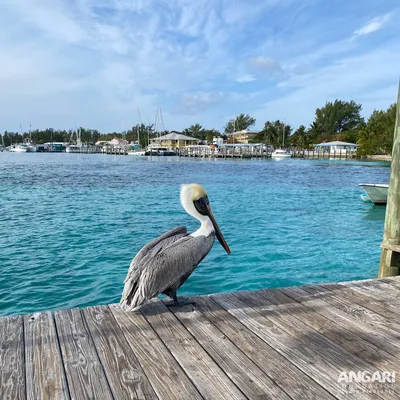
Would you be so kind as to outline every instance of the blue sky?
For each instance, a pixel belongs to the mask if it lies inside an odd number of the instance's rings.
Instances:
[[[221,130],[229,118],[242,112],[251,114],[257,120],[255,128],[261,129],[267,120],[282,119],[296,128],[300,124],[308,125],[313,121],[315,109],[336,98],[361,102],[365,118],[375,109],[385,109],[396,100],[400,67],[400,6],[397,0],[300,0],[14,0],[4,0],[0,5],[0,131],[35,128],[51,127],[65,129],[83,126],[98,129],[102,132],[126,129],[138,122],[138,107],[143,122],[155,122],[157,107],[161,105],[165,130],[181,130],[195,123]]]

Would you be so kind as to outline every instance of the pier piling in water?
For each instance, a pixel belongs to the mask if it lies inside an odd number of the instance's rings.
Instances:
[[[396,120],[393,141],[391,169],[385,221],[382,249],[380,262],[379,275],[380,278],[399,275],[400,269],[400,81],[399,83],[396,114]]]

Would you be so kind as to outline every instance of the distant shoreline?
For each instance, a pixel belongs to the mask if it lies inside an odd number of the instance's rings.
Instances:
[[[362,159],[360,160],[364,160],[381,161],[386,161],[391,162],[392,160],[392,156],[390,155],[368,155],[360,158]]]

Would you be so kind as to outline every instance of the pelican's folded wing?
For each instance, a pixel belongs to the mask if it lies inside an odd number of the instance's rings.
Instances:
[[[147,260],[151,260],[158,253],[183,237],[187,236],[187,230],[185,226],[182,226],[174,228],[148,243],[140,250],[131,262],[128,272],[124,281],[124,288],[121,299],[121,303],[127,299],[128,295],[133,296],[137,288],[139,279],[147,265]]]
[[[129,279],[130,279],[135,270],[141,269],[139,267],[144,257],[157,254],[161,250],[169,245],[187,234],[187,228],[184,226],[181,226],[174,228],[149,242],[138,252],[131,262],[127,275],[125,279],[124,283]]]
[[[126,283],[125,297],[121,302],[126,309],[132,310],[146,302],[148,300],[162,293],[169,288],[179,287],[181,282],[186,279],[209,252],[214,242],[214,235],[208,237],[202,236],[195,237],[187,236],[163,249],[153,257],[143,259],[145,265],[134,287],[132,285],[132,280]]]

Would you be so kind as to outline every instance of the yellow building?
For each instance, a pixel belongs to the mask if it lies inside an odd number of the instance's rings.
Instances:
[[[240,130],[242,131],[238,131],[228,134],[228,142],[231,143],[246,144],[250,143],[259,132],[260,131]]]
[[[185,146],[192,145],[196,145],[200,143],[200,139],[195,138],[184,135],[174,131],[168,134],[150,139],[151,144],[149,145],[152,147],[166,147],[170,149],[174,149]]]

